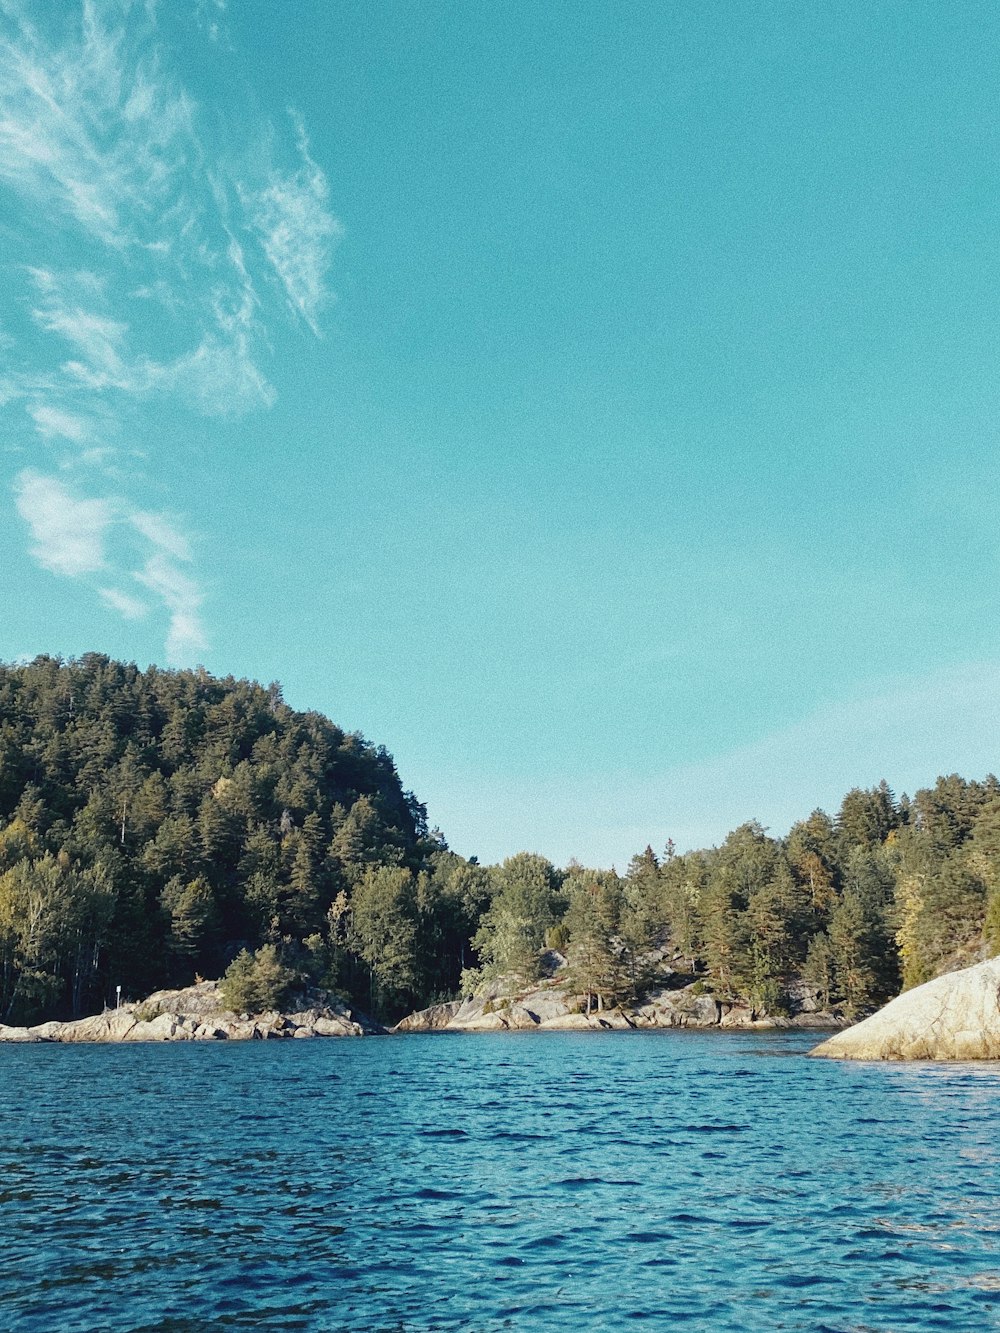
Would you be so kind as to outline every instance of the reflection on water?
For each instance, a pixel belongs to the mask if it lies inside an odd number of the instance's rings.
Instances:
[[[806,1034],[552,1033],[406,1037],[335,1042],[98,1047],[0,1046],[0,1328],[15,1330],[159,1330],[163,1333],[232,1328],[344,1330],[503,1329],[605,1330],[636,1323],[702,1330],[968,1330],[1000,1327],[999,1066],[887,1066],[804,1060]]]

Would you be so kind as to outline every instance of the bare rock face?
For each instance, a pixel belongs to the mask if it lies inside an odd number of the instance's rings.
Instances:
[[[835,1035],[809,1053],[814,1056],[867,1060],[967,1060],[1000,1059],[1000,957],[937,978],[902,994],[867,1019]]]

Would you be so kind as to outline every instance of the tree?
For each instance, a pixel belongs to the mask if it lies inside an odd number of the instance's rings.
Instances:
[[[829,934],[833,955],[837,989],[849,1015],[856,1016],[875,1008],[886,1000],[894,989],[888,963],[884,925],[870,900],[866,900],[855,887],[844,892],[831,918]]]
[[[559,898],[559,876],[550,862],[543,857],[527,853],[521,853],[504,861],[495,873],[495,892],[471,944],[482,961],[481,971],[467,979],[474,984],[481,978],[506,976],[530,981],[538,976],[539,957],[547,930],[556,923],[564,905]]]
[[[797,882],[786,863],[778,862],[772,877],[751,896],[746,912],[750,958],[749,992],[751,1000],[771,1013],[784,1011],[787,1006],[787,986],[803,964],[807,946],[810,906],[804,887]]]
[[[872,849],[884,843],[890,832],[900,824],[900,816],[893,794],[884,781],[870,790],[853,789],[845,795],[836,821],[838,833],[846,846],[860,845]]]
[[[368,967],[370,976],[370,1001],[373,1008],[383,1012],[396,1006],[415,993],[420,972],[416,949],[417,931],[414,909],[414,876],[408,869],[382,866],[369,868],[351,898],[350,944]]]
[[[574,985],[585,994],[586,1011],[590,1012],[592,999],[596,997],[598,1009],[623,1000],[630,990],[632,980],[626,946],[621,934],[624,901],[621,884],[614,872],[588,871],[581,868],[569,871],[564,887],[569,899],[569,905],[564,919],[569,931],[569,957]]]
[[[0,1013],[5,1021],[13,1015],[29,1016],[35,1006],[64,1005],[77,1014],[94,978],[114,907],[111,879],[100,864],[81,873],[49,853],[35,861],[22,860],[0,877]]]
[[[751,902],[774,878],[781,850],[758,823],[750,822],[741,826],[727,837],[712,864],[708,886],[702,901],[702,926],[704,934],[706,958],[710,969],[724,989],[746,992],[758,984],[760,965],[754,954],[752,922],[747,915]]]
[[[283,964],[275,944],[266,944],[255,952],[241,950],[224,974],[219,988],[226,1007],[237,1013],[257,1014],[282,1008],[298,979],[294,971]]]
[[[216,937],[220,922],[220,913],[211,885],[203,875],[185,883],[180,876],[174,876],[166,885],[161,895],[161,902],[170,919],[169,951],[181,965],[181,976],[187,967],[200,962]]]
[[[827,1011],[830,1007],[837,979],[836,952],[828,934],[824,931],[816,935],[810,940],[807,954],[802,971],[803,980],[815,988],[820,1008]]]

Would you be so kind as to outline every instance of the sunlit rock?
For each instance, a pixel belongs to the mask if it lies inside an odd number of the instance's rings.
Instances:
[[[823,1057],[868,1060],[967,1060],[1000,1059],[1000,957],[962,970],[946,974],[902,994],[872,1016],[825,1041],[809,1054]]]

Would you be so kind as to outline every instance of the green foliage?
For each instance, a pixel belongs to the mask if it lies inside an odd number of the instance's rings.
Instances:
[[[281,1009],[299,979],[296,972],[282,964],[277,948],[272,944],[266,944],[253,953],[245,949],[240,952],[227,969],[220,983],[220,991],[224,1002],[228,1008],[238,1013],[256,1014]]]
[[[417,994],[419,966],[413,873],[405,868],[382,867],[367,869],[351,900],[352,918],[349,939],[357,954],[369,968],[371,980],[371,997],[381,1011],[391,1006],[396,999],[412,999]]]
[[[508,976],[528,981],[537,978],[540,952],[548,929],[556,924],[564,904],[559,897],[560,877],[552,864],[543,857],[527,853],[521,853],[506,860],[494,871],[494,895],[482,917],[472,945],[482,960],[481,976],[489,978]]]
[[[1000,954],[1000,890],[993,889],[988,898],[984,922],[984,936],[989,956],[994,957]]]
[[[108,937],[114,909],[114,890],[109,874],[99,862],[82,872],[71,867],[67,857],[58,858],[49,853],[36,860],[22,859],[0,877],[0,1019],[29,1018],[65,993],[72,1013],[78,1013],[93,984],[101,948]]]
[[[562,953],[568,948],[572,938],[572,932],[568,923],[564,920],[546,930],[544,942],[546,948]]]

